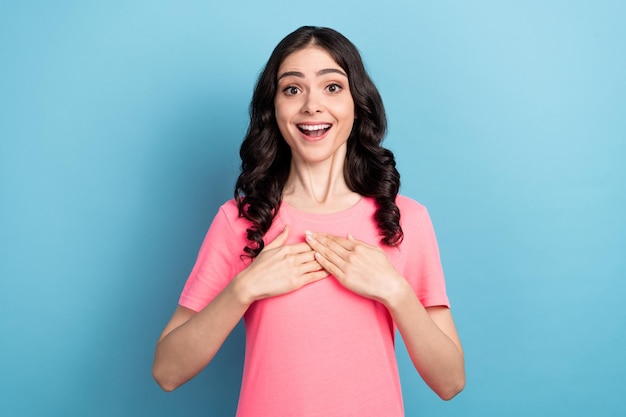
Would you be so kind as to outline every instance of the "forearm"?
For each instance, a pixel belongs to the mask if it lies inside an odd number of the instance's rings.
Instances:
[[[154,377],[162,388],[167,391],[173,390],[191,379],[209,364],[230,333],[240,320],[249,305],[241,300],[241,295],[233,281],[215,299],[202,310],[161,337],[156,348],[153,370]]]
[[[406,346],[409,354],[415,367],[429,387],[442,398],[447,400],[452,398],[464,388],[465,380],[464,359],[462,349],[449,311],[445,311],[439,315],[441,323],[436,323],[431,315],[422,305],[408,284],[404,280],[397,291],[385,303],[395,322]]]

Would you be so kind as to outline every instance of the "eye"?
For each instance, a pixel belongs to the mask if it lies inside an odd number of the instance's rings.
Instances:
[[[331,93],[336,93],[340,92],[343,88],[342,86],[336,83],[335,83],[328,85],[326,88],[327,91]]]
[[[283,91],[286,95],[290,96],[297,95],[300,91],[300,89],[298,87],[294,86],[289,86],[285,88],[284,87]]]

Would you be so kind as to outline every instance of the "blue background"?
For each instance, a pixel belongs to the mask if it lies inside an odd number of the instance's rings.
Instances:
[[[0,413],[13,416],[231,416],[236,408],[244,344],[242,326],[237,327],[212,364],[197,378],[170,395],[160,391],[150,374],[155,341],[172,312],[203,237],[218,206],[229,197],[238,171],[238,147],[247,125],[247,108],[256,77],[277,41],[302,24],[330,25],[357,44],[386,104],[390,126],[387,144],[396,154],[403,181],[402,193],[427,204],[437,231],[453,309],[466,354],[467,388],[451,402],[443,402],[427,389],[413,370],[402,343],[398,345],[407,416],[625,416],[626,322],[625,298],[626,112],[626,8],[621,1],[402,1],[230,2],[138,1],[2,1],[0,14]]]

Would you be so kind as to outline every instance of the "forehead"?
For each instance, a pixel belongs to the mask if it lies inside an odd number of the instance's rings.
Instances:
[[[311,45],[292,53],[285,58],[281,64],[278,71],[277,77],[286,72],[297,71],[304,74],[309,73],[317,73],[321,70],[334,68],[341,70],[341,66],[336,62],[329,52],[319,46]]]

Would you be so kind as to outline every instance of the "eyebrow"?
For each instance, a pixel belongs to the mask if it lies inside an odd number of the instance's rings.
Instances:
[[[338,69],[332,68],[326,68],[328,69],[323,69],[317,72],[316,75],[318,76],[325,75],[331,73],[336,73],[341,75],[347,78],[347,75],[342,71]],[[283,78],[290,76],[294,76],[300,78],[304,78],[304,74],[302,72],[296,71],[289,71],[282,73],[277,79],[277,80],[281,80]]]

